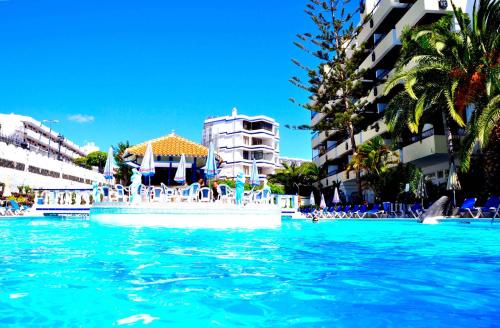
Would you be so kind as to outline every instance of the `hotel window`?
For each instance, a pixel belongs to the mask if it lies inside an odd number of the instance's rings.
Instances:
[[[249,158],[249,152],[247,151],[243,151],[243,159],[248,160]]]
[[[251,159],[256,158],[254,159],[259,160],[263,159],[264,156],[262,151],[255,151],[257,152],[253,152],[253,158]]]
[[[250,138],[247,136],[245,136],[243,137],[244,145],[249,145],[250,143]]]
[[[249,167],[245,166],[244,167],[244,173],[245,175],[249,175]]]

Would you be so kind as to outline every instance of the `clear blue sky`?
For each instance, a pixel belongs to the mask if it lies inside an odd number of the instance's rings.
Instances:
[[[104,150],[120,141],[129,140],[132,144],[167,134],[174,128],[178,134],[199,142],[201,138],[202,123],[207,116],[228,114],[233,106],[238,107],[240,114],[265,114],[275,118],[281,125],[281,152],[283,156],[311,158],[310,132],[285,129],[284,124],[300,124],[309,122],[310,113],[287,101],[289,97],[304,99],[305,95],[287,81],[290,77],[300,73],[289,59],[301,56],[299,51],[292,43],[296,33],[310,31],[310,22],[303,11],[306,0],[208,1],[178,1],[156,0],[147,1],[111,0],[0,0],[0,112],[13,112],[32,116],[38,119],[58,119],[62,122],[53,128],[82,146],[85,142],[94,142]]]

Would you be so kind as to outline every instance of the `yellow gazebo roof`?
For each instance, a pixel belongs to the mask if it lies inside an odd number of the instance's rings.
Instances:
[[[147,141],[137,145],[127,148],[124,154],[132,154],[138,156],[144,156],[148,142],[151,142],[153,153],[156,156],[160,155],[163,156],[180,156],[183,154],[190,157],[206,157],[208,154],[208,148],[204,146],[181,137],[172,132],[171,134]]]

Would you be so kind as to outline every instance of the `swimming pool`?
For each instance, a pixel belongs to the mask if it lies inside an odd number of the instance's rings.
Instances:
[[[458,224],[420,225],[415,223],[351,222],[323,222],[317,223],[284,221],[281,228],[274,230],[197,230],[108,227],[81,220],[18,220],[0,220],[0,325],[25,326],[104,326],[133,324],[155,326],[227,326],[310,327],[368,326],[375,327],[398,326],[486,327],[498,324],[500,292],[500,224]]]

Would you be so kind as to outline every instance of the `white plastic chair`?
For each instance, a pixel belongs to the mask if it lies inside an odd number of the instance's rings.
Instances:
[[[163,188],[159,187],[153,187],[151,190],[151,198],[153,202],[160,202],[164,200],[164,195]]]
[[[202,202],[211,202],[212,198],[212,193],[211,189],[207,187],[204,187],[200,189],[198,193],[199,201]]]

